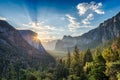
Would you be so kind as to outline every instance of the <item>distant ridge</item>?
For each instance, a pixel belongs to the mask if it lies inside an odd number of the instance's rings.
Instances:
[[[93,29],[86,33],[80,36],[75,37],[69,36],[64,36],[62,40],[58,40],[56,44],[55,50],[64,50],[71,49],[69,50],[74,49],[72,48],[76,45],[82,50],[86,49],[87,48],[92,48],[90,49],[94,48],[100,44],[106,42],[108,40],[114,39],[115,38],[119,36],[120,36],[120,11],[118,14],[107,20],[100,24],[97,28]]]

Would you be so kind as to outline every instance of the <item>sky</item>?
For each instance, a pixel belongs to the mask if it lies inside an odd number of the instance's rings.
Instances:
[[[52,40],[58,39],[62,39],[62,38],[64,35],[79,36],[89,31],[90,30],[95,28],[99,26],[99,24],[105,20],[114,16],[120,11],[120,4],[119,6],[120,1],[118,0],[0,0],[0,19],[8,21],[11,25],[17,29],[28,29],[34,31],[39,34],[39,38],[40,38],[42,42],[46,42]]]

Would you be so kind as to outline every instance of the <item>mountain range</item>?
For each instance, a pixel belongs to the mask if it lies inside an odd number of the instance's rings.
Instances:
[[[86,33],[82,34],[84,35],[74,37],[70,36],[66,36],[66,35],[61,39],[63,40],[58,40],[55,47],[55,50],[61,50],[59,51],[63,50],[67,50],[69,49],[70,50],[74,50],[72,49],[76,46],[79,46],[77,47],[81,50],[85,50],[84,49],[88,48],[92,49],[101,44],[102,44],[107,41],[115,38],[120,36],[120,11],[118,14],[111,18],[107,20],[102,23],[100,23],[100,25],[96,28],[91,30]]]
[[[38,35],[37,34],[31,31],[27,30],[23,31],[19,31],[17,30],[7,22],[3,20],[0,20],[0,69],[1,73],[7,73],[9,65],[12,64],[16,69],[16,67],[20,69],[21,68],[33,68],[31,67],[38,68],[44,66],[48,66],[55,62],[54,58],[46,52],[40,41],[40,40],[35,39],[38,41],[34,42],[32,40],[32,38],[29,38],[29,42],[25,36],[26,34],[28,37],[28,34],[33,34],[32,36]],[[27,31],[27,35],[26,33]]]

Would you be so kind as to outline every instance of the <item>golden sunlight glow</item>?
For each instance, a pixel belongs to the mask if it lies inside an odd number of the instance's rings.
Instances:
[[[39,41],[40,39],[41,38],[37,35],[35,36],[33,36],[33,40],[35,41]]]
[[[35,42],[39,42],[39,41],[43,43],[45,43],[49,41],[49,40],[44,39],[46,38],[41,38],[38,36],[34,36],[33,39]]]

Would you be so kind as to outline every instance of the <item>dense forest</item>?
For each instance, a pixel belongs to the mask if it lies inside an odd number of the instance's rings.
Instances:
[[[41,67],[38,69],[32,68],[25,69],[19,68],[19,65],[13,66],[13,64],[10,64],[8,65],[9,67],[7,74],[1,73],[0,74],[1,75],[0,80],[120,80],[120,38],[117,38],[117,39],[113,41],[112,45],[106,48],[102,47],[103,48],[97,48],[94,50],[92,50],[88,49],[84,51],[80,51],[75,45],[75,47],[72,54],[68,49],[67,57],[62,59],[57,59],[56,66],[52,67],[39,66]]]

